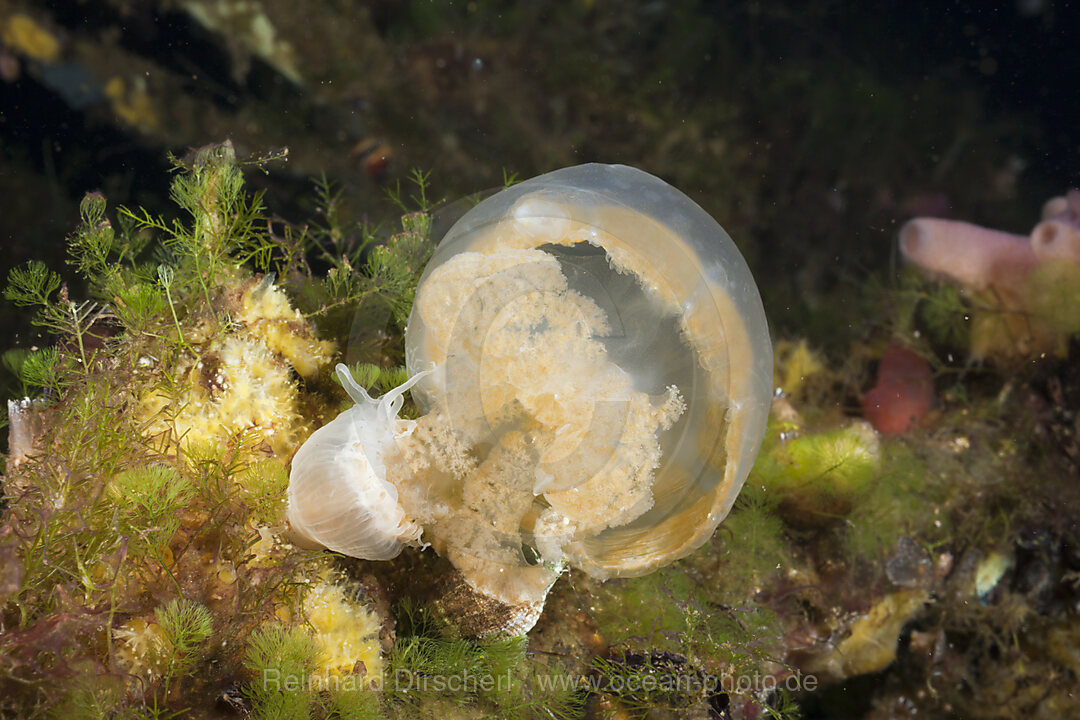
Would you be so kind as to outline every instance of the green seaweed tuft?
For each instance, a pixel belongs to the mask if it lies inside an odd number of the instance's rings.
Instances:
[[[284,518],[286,506],[288,483],[289,479],[286,467],[281,461],[274,459],[267,459],[255,462],[240,473],[237,478],[241,492],[241,499],[247,506],[255,523],[265,525],[274,525],[280,523]]]
[[[168,657],[164,663],[165,675],[163,697],[168,698],[170,685],[178,677],[188,674],[200,659],[201,646],[210,638],[213,628],[212,616],[206,606],[181,598],[177,598],[170,601],[164,606],[155,609],[155,616],[165,638]]]
[[[776,512],[777,496],[759,483],[748,482],[737,500],[732,512],[725,520],[717,536],[718,553],[723,564],[720,570],[720,581],[714,592],[725,602],[736,604],[746,602],[764,582],[777,575],[789,562],[788,538],[785,534],[784,524]]]
[[[316,703],[315,693],[310,690],[307,682],[319,662],[320,652],[313,638],[302,628],[288,628],[278,623],[254,632],[249,640],[243,664],[253,678],[244,685],[244,692],[252,704],[253,717],[264,719],[297,719],[310,717],[310,708]]]
[[[887,442],[882,444],[881,467],[868,491],[861,495],[849,517],[843,539],[853,563],[879,563],[895,545],[900,536],[919,529],[929,538],[947,538],[951,532],[949,516],[933,509],[943,507],[943,499],[927,481],[925,465],[907,446],[899,442]]]
[[[873,430],[862,424],[852,424],[847,427],[802,435],[775,444],[759,457],[751,474],[750,482],[763,487],[786,521],[797,527],[818,527],[846,516],[873,480],[880,465],[878,442]]]
[[[122,472],[116,475],[108,485],[108,494],[117,507],[117,528],[120,533],[130,537],[134,545],[131,551],[138,556],[147,553],[160,560],[165,556],[168,545],[180,526],[179,511],[190,503],[195,493],[190,480],[179,475],[174,468],[164,465],[155,464]]]

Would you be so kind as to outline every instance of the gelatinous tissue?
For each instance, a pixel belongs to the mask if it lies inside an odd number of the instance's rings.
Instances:
[[[705,542],[732,506],[760,445],[771,396],[772,351],[761,301],[745,262],[724,230],[691,200],[658,179],[634,168],[593,164],[559,170],[503,190],[474,207],[445,235],[420,281],[405,338],[412,396],[424,414],[416,421],[397,418],[404,386],[374,401],[339,367],[339,374],[358,404],[313,434],[294,459],[289,494],[289,520],[295,534],[310,543],[371,560],[393,557],[404,544],[428,544],[452,562],[476,593],[521,610],[515,629],[528,629],[538,616],[548,589],[567,563],[600,578],[644,574],[684,556]]]

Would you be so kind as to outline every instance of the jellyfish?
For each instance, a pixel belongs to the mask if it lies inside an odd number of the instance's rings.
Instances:
[[[404,386],[376,401],[354,384],[343,365],[337,371],[358,404],[315,433],[296,454],[290,477],[288,518],[293,532],[308,544],[370,559],[386,559],[408,544],[430,546],[450,561],[477,596],[503,609],[489,632],[526,632],[537,620],[551,585],[568,565],[601,579],[643,575],[685,556],[703,544],[731,509],[760,447],[771,398],[772,356],[765,313],[750,271],[732,240],[716,221],[686,196],[654,176],[628,166],[588,164],[555,171],[505,189],[471,208],[443,237],[419,282],[405,336],[409,387],[422,415],[415,421],[397,418]]]

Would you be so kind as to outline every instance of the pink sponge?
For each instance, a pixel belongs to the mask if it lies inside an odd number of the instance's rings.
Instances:
[[[905,224],[900,231],[900,249],[906,258],[928,271],[945,276],[972,290],[979,291],[990,288],[1011,296],[1018,293],[1026,276],[1038,264],[1029,237],[1000,232],[964,222],[930,218],[917,218]]]
[[[1053,199],[1046,204],[1043,211],[1043,221],[1036,225],[1031,234],[1031,241],[1034,252],[1040,262],[1051,260],[1068,260],[1080,263],[1080,191],[1072,190],[1065,196]]]
[[[959,284],[964,290],[979,295],[971,320],[971,355],[975,360],[996,356],[1005,360],[1058,351],[1063,347],[1060,331],[1075,332],[1076,317],[1080,316],[1080,296],[1077,292],[1076,278],[1080,272],[1080,190],[1070,190],[1065,196],[1052,199],[1044,205],[1042,220],[1028,236],[1013,235],[962,222],[932,218],[915,218],[900,228],[899,247],[906,259],[928,272],[945,277]]]

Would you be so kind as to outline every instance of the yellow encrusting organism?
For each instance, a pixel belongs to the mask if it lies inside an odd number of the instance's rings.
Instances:
[[[54,62],[60,58],[60,42],[55,36],[29,16],[19,13],[14,13],[6,18],[0,28],[0,39],[6,45],[34,60],[49,62]]]
[[[242,294],[239,311],[234,311],[235,324],[225,336],[205,338],[199,357],[182,363],[180,370],[191,378],[178,398],[170,398],[164,391],[156,391],[143,398],[141,410],[144,418],[151,420],[148,432],[189,447],[202,442],[224,443],[241,433],[253,433],[277,456],[288,456],[306,433],[307,426],[298,409],[298,390],[292,371],[305,378],[311,377],[329,362],[336,346],[331,342],[318,340],[309,324],[293,309],[282,291],[265,282],[249,286]]]
[[[134,618],[113,631],[113,636],[116,641],[115,648],[115,656],[118,664],[127,672],[149,682],[158,678],[164,670],[166,652],[169,642],[160,625],[151,619]]]
[[[161,120],[147,87],[145,78],[135,78],[130,84],[120,77],[114,76],[105,83],[104,94],[109,100],[113,111],[122,122],[144,131],[157,130],[161,124]]]
[[[284,291],[276,285],[267,286],[264,282],[252,286],[245,291],[241,299],[239,313],[233,318],[245,326],[251,334],[262,339],[271,350],[285,358],[302,378],[311,378],[329,361],[335,350],[334,342],[318,339],[299,311],[292,307]]]
[[[315,672],[327,678],[353,675],[362,677],[364,683],[382,687],[383,669],[379,636],[380,624],[377,615],[360,601],[349,598],[344,587],[325,580],[315,584],[305,597],[304,608],[309,623],[314,630],[314,638],[321,651],[321,663]]]
[[[774,351],[776,358],[772,383],[789,395],[796,395],[805,389],[808,379],[821,373],[827,366],[824,358],[810,347],[805,338],[796,341],[786,339],[778,342]]]

